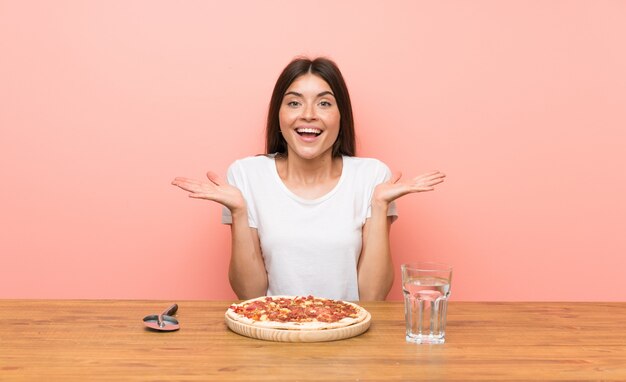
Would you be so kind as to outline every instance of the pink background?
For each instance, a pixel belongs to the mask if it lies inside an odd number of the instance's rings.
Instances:
[[[176,176],[202,177],[209,168],[223,174],[233,159],[262,152],[265,114],[272,86],[281,69],[296,55],[327,55],[338,62],[348,82],[356,115],[359,155],[379,158],[408,176],[438,168],[449,176],[437,191],[399,200],[400,218],[391,230],[395,265],[417,259],[447,262],[455,266],[453,298],[457,300],[626,300],[626,154],[626,1],[333,1],[300,2],[286,1],[0,1],[0,298],[234,299],[227,281],[230,229],[220,223],[221,206],[191,199],[169,183]],[[400,299],[398,276],[389,299]]]

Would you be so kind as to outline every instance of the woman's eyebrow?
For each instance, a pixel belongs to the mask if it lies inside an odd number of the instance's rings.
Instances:
[[[291,95],[293,95],[299,97],[303,97],[303,94],[295,91],[289,91],[284,94],[284,96]],[[334,94],[330,91],[323,91],[317,95],[318,98],[326,95],[330,95],[334,97]]]
[[[285,93],[284,96],[291,95],[297,96],[298,97],[302,97],[302,94],[294,91],[289,91]]]

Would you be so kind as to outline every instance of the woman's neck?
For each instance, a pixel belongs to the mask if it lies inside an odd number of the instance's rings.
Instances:
[[[322,196],[329,192],[335,187],[341,176],[343,168],[343,161],[341,157],[335,158],[329,155],[313,159],[305,159],[295,155],[284,157],[276,157],[276,167],[279,175],[284,184],[294,193],[299,196],[308,199],[314,199]]]

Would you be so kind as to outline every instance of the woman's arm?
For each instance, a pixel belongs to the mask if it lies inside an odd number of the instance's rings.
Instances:
[[[261,253],[260,244],[257,230],[249,227],[248,222],[247,210],[239,211],[231,211],[232,218],[231,231],[232,243],[231,256],[229,268],[229,280],[232,288],[240,300],[245,300],[257,297],[264,296],[267,292],[268,282],[267,275],[263,259]]]
[[[207,175],[209,181],[201,181],[179,177],[174,180],[172,184],[184,190],[190,192],[189,197],[214,201],[223,205],[231,211],[232,220],[231,229],[232,242],[231,257],[229,268],[229,279],[232,288],[240,299],[248,299],[265,295],[267,290],[267,276],[261,252],[257,229],[249,228],[246,203],[240,190],[224,181],[210,171]]]
[[[390,203],[400,197],[407,194],[434,190],[435,185],[443,182],[445,175],[439,172],[432,172],[404,181],[400,181],[401,173],[395,173],[389,181],[376,186],[371,200],[371,216],[364,225],[362,238],[363,244],[358,266],[358,281],[360,300],[384,300],[389,292],[393,282],[394,276],[393,264],[390,249],[389,236],[392,217],[386,217]]]
[[[363,245],[357,269],[358,277],[359,296],[361,301],[384,300],[391,289],[394,277],[394,272],[390,249],[389,234],[392,218],[387,216],[388,205],[382,204],[375,205],[377,206],[372,205],[372,215],[366,222],[363,228]]]

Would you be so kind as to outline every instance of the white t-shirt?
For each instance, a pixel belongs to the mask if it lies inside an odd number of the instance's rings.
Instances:
[[[362,245],[362,228],[367,218],[371,216],[370,202],[375,186],[389,179],[391,175],[389,168],[377,159],[344,156],[341,176],[336,186],[324,196],[313,200],[301,198],[289,190],[278,175],[273,155],[249,157],[235,161],[228,169],[227,178],[229,183],[239,189],[247,202],[249,226],[257,229],[268,278],[267,295],[307,295],[352,301],[359,301],[357,267]],[[222,218],[223,224],[232,224],[232,218],[229,210],[224,207]],[[387,215],[397,217],[395,203],[391,203]]]

